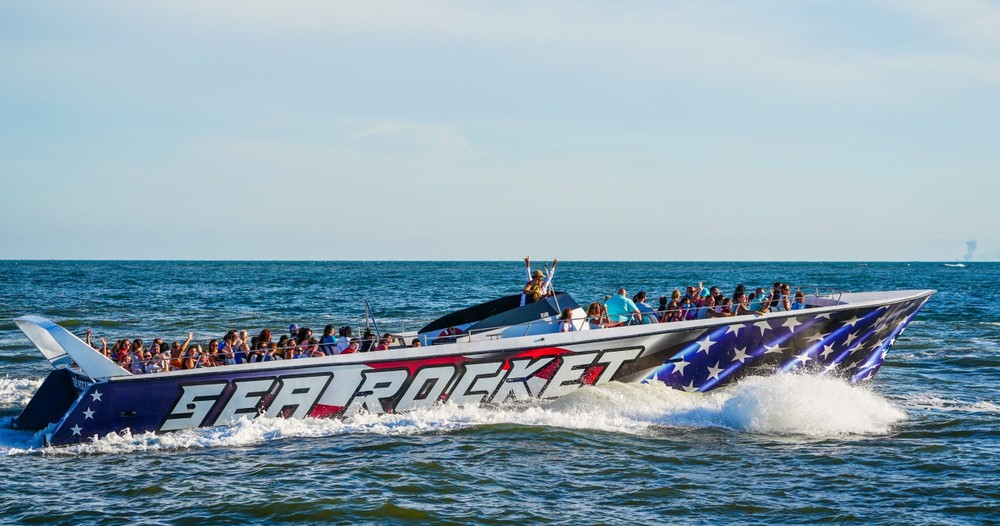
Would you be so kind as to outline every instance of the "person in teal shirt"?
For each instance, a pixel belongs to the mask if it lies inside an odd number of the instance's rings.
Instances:
[[[632,300],[626,297],[626,291],[623,287],[617,290],[617,295],[611,297],[605,303],[607,308],[610,326],[619,326],[623,324],[633,317],[640,319],[641,314],[638,308]]]

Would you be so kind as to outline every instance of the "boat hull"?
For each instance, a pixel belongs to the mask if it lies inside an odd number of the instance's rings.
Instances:
[[[39,391],[61,393],[59,403],[30,403],[14,423],[23,428],[49,427],[45,435],[50,445],[66,445],[128,430],[133,433],[156,432],[222,425],[241,419],[262,416],[290,418],[347,416],[360,412],[382,413],[410,411],[439,403],[492,404],[563,396],[583,387],[610,382],[657,382],[688,391],[709,391],[748,376],[796,370],[821,374],[836,374],[855,382],[867,381],[879,370],[890,347],[934,291],[922,291],[891,300],[772,314],[539,335],[505,339],[463,342],[427,347],[110,378],[96,381],[78,372],[55,369]]]

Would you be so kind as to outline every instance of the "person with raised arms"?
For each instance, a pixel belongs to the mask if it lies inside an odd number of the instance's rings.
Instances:
[[[551,283],[558,260],[553,260],[551,269],[547,269],[547,273],[544,273],[540,270],[531,271],[530,261],[530,257],[525,257],[524,260],[526,266],[527,282],[522,291],[520,305],[523,306],[537,301],[548,296]]]

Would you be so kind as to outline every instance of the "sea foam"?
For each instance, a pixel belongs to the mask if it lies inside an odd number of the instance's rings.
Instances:
[[[816,437],[884,434],[906,418],[904,411],[874,391],[836,379],[783,373],[776,376],[745,379],[736,385],[703,394],[681,392],[659,384],[633,384],[611,383],[596,387],[586,387],[560,399],[494,407],[460,407],[447,404],[400,414],[380,415],[365,413],[342,419],[318,419],[288,420],[273,418],[243,419],[228,426],[184,430],[165,434],[112,434],[86,443],[66,447],[45,449],[45,454],[63,455],[121,453],[197,448],[250,446],[270,441],[292,438],[311,438],[351,434],[398,436],[448,432],[476,427],[503,425],[531,426],[614,433],[643,434],[661,433],[664,428],[716,428],[751,434]],[[0,431],[0,455],[34,452],[41,446],[40,435],[13,431],[7,423]]]

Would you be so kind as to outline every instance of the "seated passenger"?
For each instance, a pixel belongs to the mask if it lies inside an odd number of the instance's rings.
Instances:
[[[182,353],[181,366],[182,369],[193,369],[197,367],[197,364],[200,359],[201,349],[200,344],[195,344]]]
[[[656,312],[646,301],[647,297],[645,291],[640,291],[633,297],[633,301],[641,314],[641,324],[647,324],[658,323]]]
[[[306,352],[303,353],[305,357],[317,357],[326,356],[326,354],[320,349],[319,344],[319,340],[311,337],[308,341],[308,346]]]
[[[352,354],[358,352],[361,346],[361,341],[357,338],[351,338],[349,342],[348,347],[343,350],[340,354]]]
[[[387,333],[387,334],[383,335],[378,344],[374,349],[374,351],[382,351],[390,349],[393,341],[392,335]]]
[[[762,314],[759,310],[755,310],[750,307],[747,295],[745,294],[738,294],[735,299],[734,303],[733,312],[734,315],[745,315],[752,314],[758,316]],[[759,307],[759,302],[757,302],[757,306]],[[754,296],[753,292],[750,296]]]
[[[411,341],[410,347],[412,348],[421,347],[421,341],[417,338],[413,338]]]
[[[282,349],[282,359],[293,359],[298,351],[298,342],[293,338],[289,338],[285,340],[285,345]]]
[[[559,332],[571,332],[577,330],[572,321],[572,309],[568,307],[564,308],[559,318],[560,322],[559,327]]]
[[[375,334],[370,331],[370,329],[366,328],[361,339],[359,352],[367,352],[371,351],[376,344]]]
[[[697,310],[694,306],[691,299],[686,296],[681,299],[680,306],[679,305],[680,310],[681,320],[691,320],[696,319]]]
[[[260,361],[265,362],[280,360],[280,356],[278,356],[277,343],[273,342],[269,342]]]
[[[688,286],[684,297],[688,298],[693,305],[701,296],[704,291],[703,282],[699,282],[697,287],[692,286]]]
[[[352,337],[352,328],[349,326],[345,326],[340,328],[338,332],[339,336],[337,343],[338,350],[342,352],[350,345],[350,341]]]
[[[782,284],[781,282],[775,282],[769,297],[768,298],[767,311],[778,311],[782,310],[780,304]]]
[[[787,283],[782,285],[781,292],[780,304],[783,311],[791,311],[791,299],[792,297],[790,287]]]
[[[637,323],[641,318],[641,314],[638,308],[633,301],[626,297],[626,290],[620,287],[615,295],[608,299],[605,303],[607,310],[609,320],[608,327],[617,327],[625,324],[633,320]]]
[[[333,335],[335,328],[333,324],[329,324],[325,326],[323,335],[320,340],[320,350],[326,355],[334,355],[339,354],[341,350],[337,344],[337,338]]]
[[[802,310],[806,308],[805,301],[805,297],[803,291],[796,291],[794,296],[794,300],[790,307],[790,310]]]
[[[607,318],[604,312],[602,304],[594,302],[588,306],[587,313],[587,321],[589,329],[601,329],[607,327]]]

